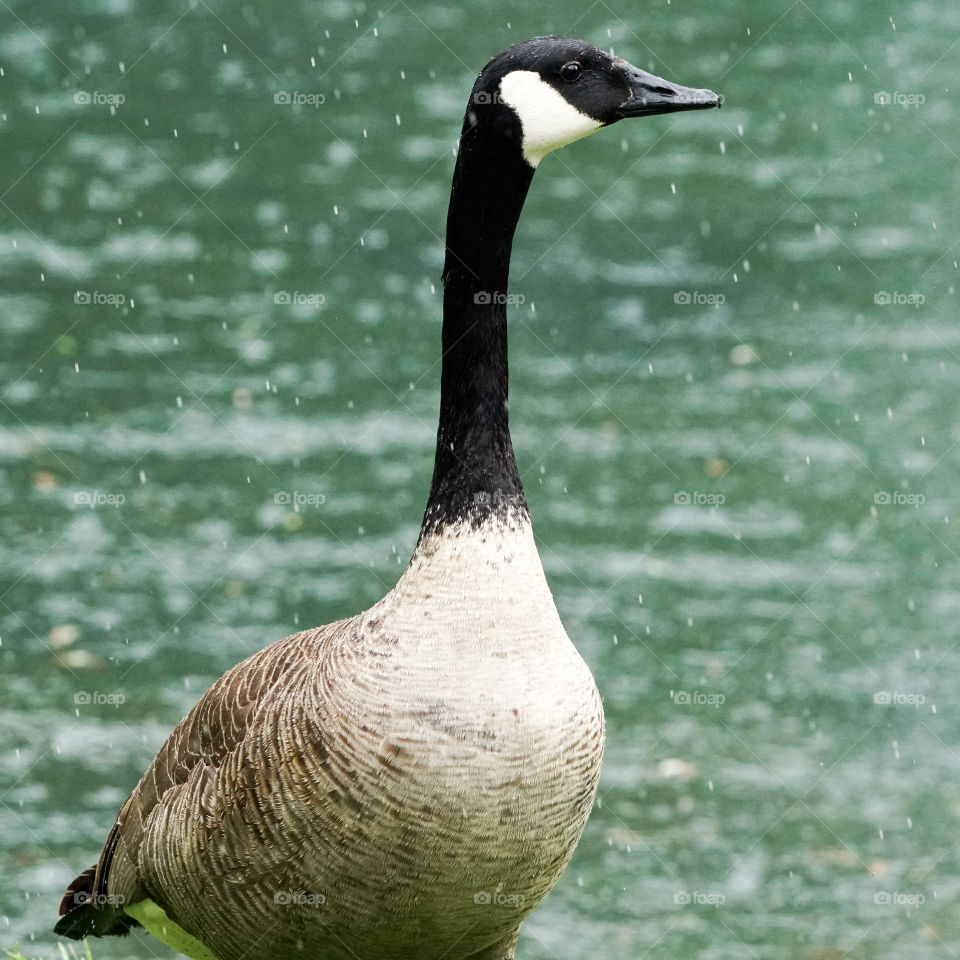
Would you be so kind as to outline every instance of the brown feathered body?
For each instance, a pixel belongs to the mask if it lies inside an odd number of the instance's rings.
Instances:
[[[603,751],[603,713],[593,678],[560,624],[526,518],[449,528],[423,538],[406,573],[384,599],[359,616],[285,638],[225,673],[175,730],[120,812],[90,885],[99,903],[118,905],[112,923],[124,924],[123,906],[148,898],[221,960],[412,960],[510,957],[520,922],[554,886],[573,852],[593,803]]]

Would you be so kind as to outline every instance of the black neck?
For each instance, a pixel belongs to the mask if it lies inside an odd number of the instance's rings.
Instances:
[[[476,526],[492,515],[507,517],[527,516],[525,499],[515,461],[508,424],[507,289],[512,239],[534,170],[521,157],[517,132],[500,130],[494,137],[468,113],[461,138],[448,209],[443,310],[441,400],[434,474],[421,535],[464,520]]]

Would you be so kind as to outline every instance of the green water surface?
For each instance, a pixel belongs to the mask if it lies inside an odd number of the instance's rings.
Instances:
[[[181,0],[10,1],[0,13],[0,936],[33,957],[55,957],[55,907],[67,881],[95,860],[116,811],[172,727],[220,673],[271,640],[363,609],[390,588],[413,550],[431,473],[438,398],[441,238],[459,123],[475,73],[507,43],[546,32],[584,37],[670,79],[724,94],[723,110],[626,122],[546,159],[538,170],[513,248],[510,417],[546,573],[567,629],[593,670],[605,700],[609,742],[598,804],[567,875],[521,932],[519,960],[941,958],[960,957],[960,728],[956,689],[960,663],[960,533],[954,512],[960,463],[960,324],[957,317],[960,7],[946,3],[738,2],[475,4]],[[142,935],[95,944],[97,958],[170,956],[160,944]]]

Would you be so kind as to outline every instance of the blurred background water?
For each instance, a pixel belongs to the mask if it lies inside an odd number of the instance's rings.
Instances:
[[[4,508],[0,544],[0,931],[5,946],[53,957],[56,904],[66,882],[95,860],[115,812],[175,723],[220,673],[273,639],[363,609],[392,585],[413,548],[431,473],[437,401],[442,232],[457,133],[472,80],[487,59],[508,43],[544,32],[582,36],[670,79],[723,93],[724,110],[623,123],[543,161],[513,247],[511,342],[513,435],[544,563],[565,625],[594,671],[606,703],[609,744],[597,808],[567,875],[522,931],[518,958],[946,958],[960,955],[958,522],[960,330],[956,319],[959,9],[943,3],[776,2],[483,4],[101,0],[36,5],[20,1],[0,9],[0,496]],[[169,957],[168,949],[142,935],[95,944],[100,957]]]

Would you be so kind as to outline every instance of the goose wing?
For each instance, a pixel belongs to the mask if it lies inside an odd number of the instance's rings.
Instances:
[[[61,902],[56,932],[77,939],[90,935],[123,935],[138,923],[124,912],[124,905],[151,898],[176,920],[193,897],[217,897],[209,887],[212,882],[237,891],[255,879],[289,871],[296,826],[284,805],[291,794],[305,793],[325,760],[321,721],[315,714],[318,662],[329,639],[346,625],[347,620],[281,640],[243,661],[220,678],[177,726],[119,812],[97,864],[80,874],[69,886]],[[291,734],[297,728],[303,733],[294,740]]]

